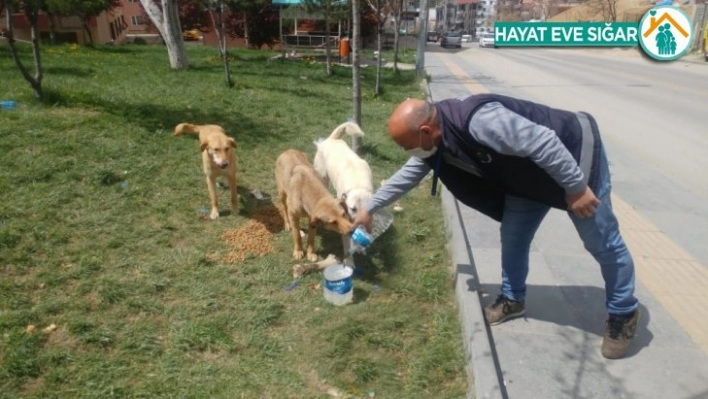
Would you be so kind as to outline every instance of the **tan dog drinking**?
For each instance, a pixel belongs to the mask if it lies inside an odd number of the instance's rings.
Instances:
[[[314,249],[314,241],[317,226],[321,224],[325,229],[337,232],[343,236],[351,232],[353,226],[347,214],[345,199],[338,199],[332,196],[326,187],[324,181],[314,169],[304,152],[292,148],[283,152],[276,161],[275,174],[278,190],[278,198],[281,204],[281,214],[284,221],[285,229],[291,231],[294,244],[293,258],[301,260],[304,256],[299,226],[301,218],[308,218],[309,224],[307,246],[307,259],[314,262],[318,259]]]

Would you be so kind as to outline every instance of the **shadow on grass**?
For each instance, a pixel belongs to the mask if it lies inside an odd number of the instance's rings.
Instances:
[[[372,144],[369,142],[367,143],[362,143],[361,150],[361,155],[370,155],[378,160],[380,160],[388,162],[392,162],[397,161],[388,155],[388,153],[379,151],[377,144]]]
[[[289,89],[282,87],[259,87],[263,90],[273,91],[279,93],[286,93],[295,97],[300,98],[319,98],[324,100],[328,98],[337,97],[333,95],[327,96],[322,93],[306,89],[305,87],[307,81],[303,81],[303,86],[302,86],[296,90],[294,89]]]
[[[359,288],[355,286],[354,288],[353,286],[353,303],[362,303],[366,302],[370,295],[371,295],[369,291]]]
[[[233,135],[237,132],[249,134],[239,134],[236,138],[238,143],[248,145],[262,141],[264,137],[273,138],[283,138],[279,131],[288,131],[281,126],[271,123],[267,126],[258,123],[253,119],[245,114],[230,108],[221,112],[205,111],[198,107],[190,108],[179,108],[156,103],[130,103],[106,100],[89,95],[84,95],[79,99],[66,97],[58,91],[46,89],[44,101],[45,105],[71,107],[83,106],[116,116],[125,120],[127,124],[137,125],[149,132],[153,132],[160,128],[170,131],[179,123],[186,122],[197,124],[217,124],[223,127],[229,135]],[[186,135],[179,139],[192,139],[196,140],[196,136]]]
[[[229,52],[229,58],[235,60],[249,62],[264,62],[268,60],[275,55],[280,54],[267,51],[265,51],[261,53],[250,52],[245,55],[241,53],[235,52]]]
[[[417,77],[416,76],[415,71],[407,71],[399,70],[398,72],[394,72],[388,73],[382,75],[382,84],[385,85],[397,86],[402,85],[408,85],[416,81]]]
[[[270,78],[298,79],[301,76],[303,76],[303,72],[310,72],[313,70],[307,69],[297,69],[293,68],[291,69],[269,68],[266,74]],[[241,70],[237,70],[238,76],[246,76],[263,77],[265,72],[261,71],[257,71],[250,69],[245,68]],[[304,83],[308,80],[303,80]],[[309,80],[313,78],[308,77]]]
[[[382,272],[386,273],[390,273],[394,271],[399,267],[396,246],[391,244],[399,239],[395,226],[392,225],[384,234],[371,244],[365,254],[355,254],[354,259],[357,269],[356,278],[372,283],[378,283],[382,281],[377,275]],[[317,232],[321,239],[321,244],[320,248],[316,248],[317,252],[323,256],[330,254],[335,254],[339,259],[343,258],[343,249],[342,236],[334,232],[326,231],[322,229]]]
[[[63,67],[44,67],[43,69],[46,74],[51,75],[63,75],[79,77],[88,77],[97,72],[91,68],[71,67],[73,68]]]
[[[140,50],[147,46],[127,45],[94,45],[92,46],[86,46],[86,49],[98,52],[110,54],[133,54],[143,52]]]
[[[257,221],[264,225],[271,234],[278,234],[284,230],[284,222],[275,203],[271,197],[266,193],[261,193],[264,199],[258,199],[251,193],[252,189],[244,186],[238,186],[239,197],[243,206],[240,213],[249,219]]]
[[[189,69],[195,71],[206,71],[206,72],[223,70],[223,64],[219,63],[210,63],[205,62],[198,64],[190,65]],[[239,72],[238,76],[234,76],[234,80],[238,83],[238,78],[241,74]],[[233,72],[231,70],[232,74],[233,76]]]

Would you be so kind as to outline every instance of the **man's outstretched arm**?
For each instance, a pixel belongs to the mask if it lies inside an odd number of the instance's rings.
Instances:
[[[354,220],[354,227],[361,225],[365,226],[368,231],[371,231],[372,225],[372,213],[391,204],[419,184],[422,179],[429,173],[431,169],[421,158],[411,157],[392,177],[388,179],[384,185],[375,192],[369,201],[366,208],[359,211]]]
[[[368,204],[367,209],[370,213],[374,212],[393,203],[413,188],[417,186],[430,171],[431,169],[424,161],[416,157],[411,157],[394,175],[387,180],[385,184],[374,193]]]

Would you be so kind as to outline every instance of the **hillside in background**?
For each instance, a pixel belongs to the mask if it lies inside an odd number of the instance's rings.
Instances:
[[[607,5],[609,0],[589,0],[584,3],[562,12],[548,20],[553,22],[576,21],[601,21],[605,20],[602,10],[603,3]],[[639,21],[646,12],[655,6],[655,2],[644,0],[617,0],[617,10],[616,14],[618,22],[633,21]],[[679,7],[691,17],[693,14],[693,5]]]

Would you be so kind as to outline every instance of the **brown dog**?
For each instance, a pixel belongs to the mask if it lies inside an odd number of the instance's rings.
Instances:
[[[318,259],[314,249],[315,230],[320,223],[325,229],[338,232],[343,235],[348,234],[354,226],[347,216],[345,198],[339,199],[334,198],[327,189],[322,178],[318,174],[310,163],[305,153],[294,149],[289,149],[282,153],[276,161],[275,173],[278,190],[278,197],[281,204],[280,211],[284,221],[285,229],[291,231],[294,242],[293,258],[300,260],[303,256],[302,240],[299,227],[300,219],[305,217],[309,219],[309,223],[307,247],[307,259],[314,262]]]
[[[238,208],[236,178],[236,158],[233,150],[236,146],[235,140],[231,137],[227,136],[223,128],[217,125],[195,125],[187,123],[181,123],[175,127],[174,136],[178,136],[184,133],[191,133],[199,135],[200,146],[202,154],[203,169],[207,182],[211,205],[210,219],[215,219],[219,217],[218,204],[216,190],[216,179],[220,176],[225,177],[228,181],[231,193],[231,209],[233,214],[238,213]]]

